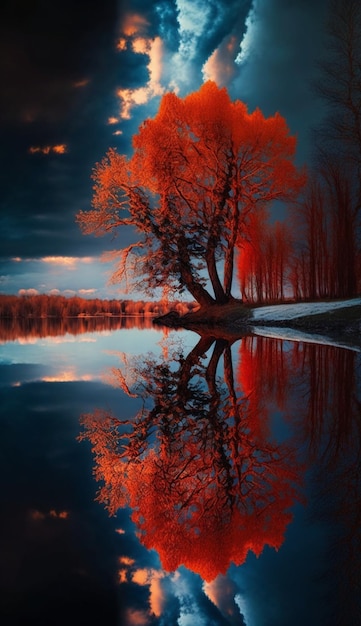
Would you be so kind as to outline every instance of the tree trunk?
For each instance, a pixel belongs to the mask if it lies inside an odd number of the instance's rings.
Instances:
[[[189,292],[200,305],[207,307],[215,304],[215,300],[201,284],[195,281],[191,268],[188,249],[185,236],[181,235],[178,240],[179,263],[182,282],[183,282]]]
[[[227,303],[229,299],[226,295],[219,277],[215,259],[215,249],[213,245],[210,245],[206,252],[206,260],[209,277],[211,281],[215,296],[217,304],[223,304]]]
[[[226,251],[225,257],[224,268],[224,290],[226,295],[230,296],[231,292],[232,283],[234,267],[234,255],[233,250],[228,247]]]
[[[234,200],[234,204],[232,207],[232,213],[230,217],[230,232],[228,240],[228,243],[225,254],[224,271],[224,289],[226,296],[230,297],[231,295],[232,284],[234,269],[234,256],[235,246],[239,232],[239,212],[236,199]]]
[[[191,377],[191,373],[192,367],[198,363],[202,355],[206,354],[215,341],[214,337],[210,335],[202,335],[196,345],[185,359],[179,371],[180,371],[179,381],[177,389],[177,396],[183,399],[186,395],[186,391],[188,388],[189,381]]]

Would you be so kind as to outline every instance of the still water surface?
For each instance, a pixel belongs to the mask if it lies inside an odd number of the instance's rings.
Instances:
[[[108,320],[101,325],[93,320],[56,324],[46,321],[24,326],[9,324],[1,329],[1,471],[3,478],[1,553],[1,624],[36,624],[200,626],[236,625],[259,626],[361,625],[361,494],[360,481],[361,423],[360,354],[356,350],[256,336],[219,336],[151,327],[151,322]]]

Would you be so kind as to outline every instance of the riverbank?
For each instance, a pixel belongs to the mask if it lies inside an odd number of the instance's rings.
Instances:
[[[225,305],[215,306],[208,309],[199,309],[181,316],[173,312],[155,319],[154,323],[179,328],[199,329],[212,328],[219,334],[222,328],[226,331],[235,333],[261,327],[285,329],[292,329],[310,334],[315,334],[343,341],[352,342],[361,347],[361,298],[344,300],[285,304],[254,307],[246,306],[240,302],[236,302]]]

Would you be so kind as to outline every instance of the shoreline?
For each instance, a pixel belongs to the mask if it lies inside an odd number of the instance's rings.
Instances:
[[[181,317],[176,311],[172,311],[165,315],[153,319],[154,324],[167,326],[174,329],[182,328],[200,333],[208,332],[217,336],[243,334],[258,328],[272,328],[287,329],[306,333],[310,335],[319,335],[337,341],[361,347],[361,308],[360,299],[348,300],[346,305],[341,301],[329,302],[329,309],[318,312],[317,307],[321,303],[300,303],[301,305],[307,304],[310,309],[308,313],[297,316],[280,318],[280,314],[272,318],[272,307],[247,307],[239,303],[233,303],[225,305],[211,307],[207,310],[200,308]],[[282,307],[297,307],[297,303],[290,305],[276,305],[278,312],[282,312]],[[259,312],[271,309],[264,318]],[[258,316],[254,318],[254,312],[258,312]],[[311,312],[314,304],[315,312]]]

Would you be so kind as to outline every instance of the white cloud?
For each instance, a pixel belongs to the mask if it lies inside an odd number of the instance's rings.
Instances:
[[[142,586],[146,585],[149,586],[150,595],[149,600],[151,611],[156,617],[160,617],[162,615],[165,603],[165,594],[162,585],[162,580],[165,576],[164,572],[160,570],[156,570],[153,568],[144,568],[135,570],[132,576],[132,581],[137,584]]]
[[[83,296],[95,294],[97,291],[97,289],[95,288],[89,288],[87,289],[79,289],[78,292],[80,296]]]
[[[196,53],[198,40],[202,36],[209,21],[209,15],[210,7],[209,2],[206,3],[195,0],[177,0],[178,17],[180,40],[179,52],[182,57],[194,59]]]
[[[230,35],[224,39],[220,46],[213,52],[204,65],[202,69],[204,80],[212,80],[220,86],[228,84],[238,70],[235,61],[238,48],[238,38],[234,35]]]
[[[25,295],[29,296],[36,295],[40,294],[38,293],[40,292],[36,289],[32,288],[27,288],[29,289],[19,289],[18,294],[20,296]]]
[[[237,626],[245,624],[243,612],[240,605],[236,600],[237,596],[238,588],[235,582],[227,576],[223,575],[220,575],[212,581],[208,583],[204,581],[203,586],[204,592],[211,601],[219,609],[223,616],[229,620],[231,624],[237,624]]]
[[[250,11],[245,21],[246,31],[240,44],[240,50],[235,60],[236,63],[240,65],[246,61],[254,50],[254,43],[257,29],[258,25],[257,16],[257,10],[256,6],[257,0],[253,0],[252,6]]]
[[[89,264],[97,260],[93,257],[79,257],[57,256],[47,256],[39,259],[38,260],[44,263],[55,266],[61,266],[68,269],[73,270],[77,269],[77,263],[84,263]]]
[[[197,626],[213,626],[205,616],[200,611],[194,592],[194,588],[191,582],[181,572],[177,571],[171,578],[172,590],[180,605],[180,614],[177,622],[178,626],[193,626],[197,623]]]
[[[144,105],[154,98],[161,96],[165,92],[165,88],[161,83],[162,74],[163,44],[160,36],[153,39],[137,38],[134,42],[142,42],[140,47],[134,46],[135,53],[146,53],[148,57],[148,62],[147,67],[149,74],[148,82],[142,87],[134,89],[118,89],[117,94],[120,100],[120,117],[123,119],[130,119],[132,110],[135,106]]]

